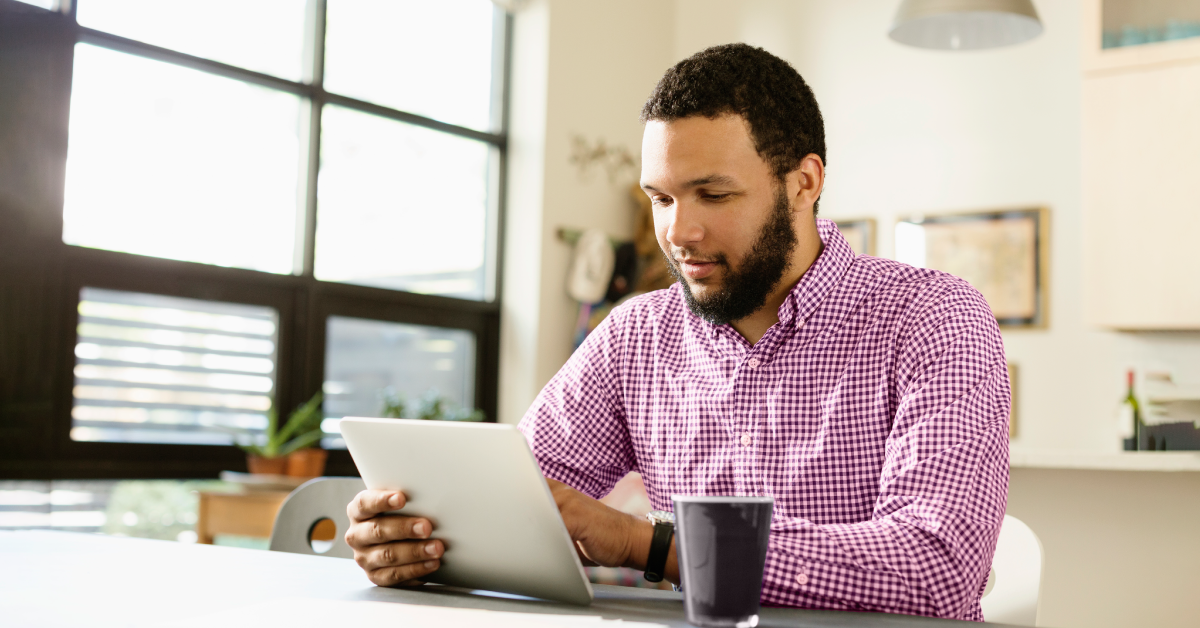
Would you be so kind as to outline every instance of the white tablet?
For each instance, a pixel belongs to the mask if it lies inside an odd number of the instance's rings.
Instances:
[[[548,487],[522,434],[513,425],[347,417],[340,422],[340,431],[367,488],[403,491],[409,500],[399,513],[427,517],[435,524],[431,538],[442,539],[446,548],[440,569],[422,579],[441,584],[503,592],[586,605],[594,599],[592,589]]]

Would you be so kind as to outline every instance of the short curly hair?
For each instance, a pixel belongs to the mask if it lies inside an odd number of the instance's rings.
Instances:
[[[664,74],[643,106],[640,117],[642,123],[655,120],[668,122],[692,116],[716,117],[726,114],[740,115],[748,122],[757,153],[769,164],[775,177],[781,179],[797,168],[807,154],[816,154],[826,163],[826,153],[823,118],[813,93],[799,73],[787,62],[762,49],[741,43],[710,47],[676,64]]]

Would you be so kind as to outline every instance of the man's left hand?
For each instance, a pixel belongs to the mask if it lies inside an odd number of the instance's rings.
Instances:
[[[609,567],[626,566],[640,568],[646,556],[636,556],[634,548],[640,545],[635,541],[646,532],[640,528],[649,527],[649,522],[640,520],[633,516],[614,509],[588,496],[561,482],[546,478],[567,529],[584,563]]]

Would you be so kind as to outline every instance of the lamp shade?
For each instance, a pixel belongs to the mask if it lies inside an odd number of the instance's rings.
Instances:
[[[888,36],[900,43],[921,48],[947,50],[973,50],[1002,47],[1027,41],[1039,35],[1043,27],[1031,0],[902,0]]]

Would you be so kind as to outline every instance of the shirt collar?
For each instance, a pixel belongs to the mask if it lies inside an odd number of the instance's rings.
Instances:
[[[801,326],[817,308],[843,276],[856,256],[832,220],[817,219],[816,223],[819,236],[825,246],[822,252],[789,293],[779,308],[777,313],[781,325]]]
[[[822,252],[792,289],[777,311],[780,325],[801,327],[843,276],[856,256],[832,220],[816,219],[818,234],[824,245]],[[737,335],[728,324],[715,325],[698,317],[685,307],[687,316],[706,328],[709,335],[716,338],[724,327],[735,336]],[[671,288],[678,289],[678,285]]]

